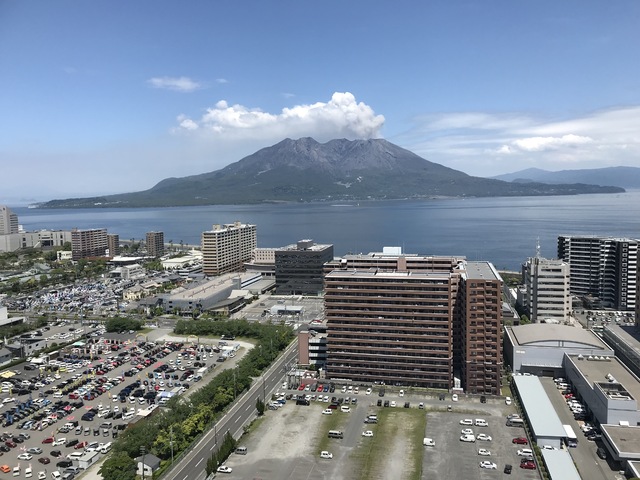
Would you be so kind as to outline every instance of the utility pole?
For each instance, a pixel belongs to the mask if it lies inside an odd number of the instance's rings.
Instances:
[[[145,463],[146,447],[144,446],[140,446],[140,452],[142,456],[142,480],[146,479],[145,478]]]

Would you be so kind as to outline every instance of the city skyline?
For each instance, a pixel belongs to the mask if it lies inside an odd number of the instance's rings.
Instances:
[[[0,125],[4,133],[0,146],[3,175],[14,180],[3,186],[0,203],[15,205],[50,199],[144,190],[166,177],[185,176],[217,170],[283,138],[385,138],[429,160],[473,175],[488,176],[534,167],[555,170],[623,165],[639,166],[640,91],[637,87],[640,67],[634,60],[640,37],[637,28],[640,6],[629,0],[604,7],[594,3],[515,4],[501,1],[490,4],[431,2],[423,4],[372,5],[364,2],[272,5],[248,1],[233,3],[191,2],[187,5],[145,1],[115,9],[108,3],[70,1],[0,2],[0,57],[3,116]]]

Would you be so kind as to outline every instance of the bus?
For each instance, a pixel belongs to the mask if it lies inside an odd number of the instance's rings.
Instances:
[[[563,427],[565,431],[565,442],[568,448],[569,447],[573,447],[573,448],[577,447],[578,442],[577,437],[573,429],[570,425],[563,425]]]

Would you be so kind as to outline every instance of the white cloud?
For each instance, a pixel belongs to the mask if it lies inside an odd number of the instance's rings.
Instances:
[[[216,81],[216,83],[221,84],[227,84],[228,82],[228,80],[224,78],[217,78]]]
[[[155,77],[148,80],[147,83],[155,88],[165,89],[182,92],[191,92],[202,88],[201,84],[187,77]]]
[[[568,146],[580,145],[593,142],[593,139],[588,137],[571,134],[567,134],[560,137],[531,137],[514,140],[513,145],[524,151],[534,152],[548,150],[556,150]]]
[[[210,137],[224,139],[225,141],[246,139],[278,142],[286,137],[298,138],[304,136],[311,136],[320,141],[336,138],[375,138],[380,136],[380,130],[384,123],[384,116],[375,114],[371,107],[361,102],[357,102],[353,94],[335,92],[330,101],[299,105],[284,109],[279,113],[267,113],[258,108],[250,108],[239,104],[229,105],[224,99],[217,102],[214,107],[208,108],[203,116],[197,121],[182,115],[178,117],[179,128],[174,131],[193,131],[195,126]]]
[[[640,129],[640,106],[630,106],[597,111],[571,118],[557,119],[540,118],[524,113],[513,113],[459,112],[427,115],[414,119],[415,125],[409,132],[390,139],[432,161],[475,175],[490,176],[532,167],[554,170],[624,165],[640,167],[640,137],[637,133]]]

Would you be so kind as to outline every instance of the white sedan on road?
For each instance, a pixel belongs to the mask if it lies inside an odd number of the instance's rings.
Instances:
[[[497,465],[495,463],[488,461],[483,461],[479,463],[479,467],[481,468],[490,469],[497,469]]]
[[[481,433],[482,434],[478,434],[476,438],[481,441],[492,441],[492,437],[488,435]]]
[[[478,450],[478,455],[485,456],[491,456],[491,452],[489,450],[481,448],[481,449]]]
[[[373,437],[373,432],[371,430],[367,430],[362,433],[362,436],[367,437]]]
[[[232,468],[224,465],[222,465],[217,468],[217,472],[222,473],[230,473],[232,472]]]
[[[320,453],[320,457],[324,459],[332,459],[333,457],[332,453],[331,453],[327,451],[323,451]]]
[[[459,421],[460,425],[473,425],[473,420],[471,419],[463,419]]]

